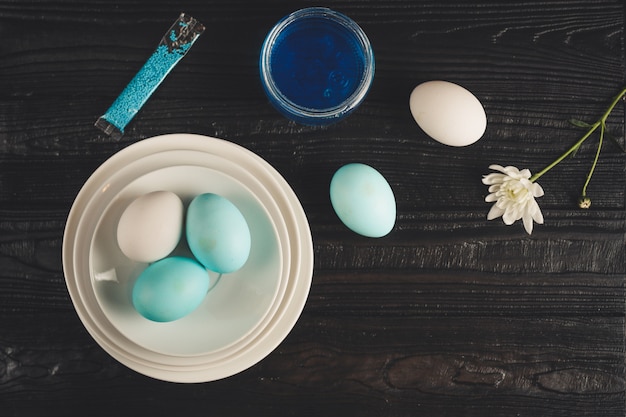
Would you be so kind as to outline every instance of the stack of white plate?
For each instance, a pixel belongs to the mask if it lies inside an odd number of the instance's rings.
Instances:
[[[309,292],[313,269],[313,248],[310,230],[304,211],[294,192],[276,170],[260,157],[240,146],[220,139],[188,134],[171,134],[147,139],[132,145],[115,154],[95,171],[79,192],[68,217],[63,242],[63,263],[67,287],[76,311],[88,331],[100,346],[118,361],[136,371],[154,378],[176,382],[206,382],[231,376],[254,365],[274,350],[292,329],[301,313]],[[218,194],[231,200],[245,216],[251,231],[252,245],[249,259],[240,270],[220,277],[212,276],[213,285],[202,304],[191,314],[173,322],[158,323],[145,319],[135,311],[130,300],[133,282],[146,265],[128,260],[118,248],[115,235],[118,220],[125,207],[138,196],[157,190],[173,191],[187,204],[196,195],[208,192]],[[175,251],[184,256],[187,250],[183,242]]]

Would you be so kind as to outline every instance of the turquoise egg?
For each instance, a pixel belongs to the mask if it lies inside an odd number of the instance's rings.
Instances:
[[[388,182],[378,171],[367,165],[359,163],[352,163],[343,166],[333,175],[330,186],[330,197],[333,208],[339,218],[346,227],[359,234],[368,237],[381,237],[386,235],[393,229],[396,218],[396,204],[393,192]]]
[[[132,295],[132,303],[136,310],[147,319],[158,322],[169,322],[182,318],[196,309],[203,301],[208,291],[210,280],[208,273],[202,265],[193,259],[175,256],[164,258],[149,265],[140,275],[133,286]]]
[[[227,273],[236,271],[244,265],[249,256],[251,245],[251,235],[246,219],[240,211],[230,200],[213,193],[205,193],[195,197],[190,204],[187,211],[186,234],[188,244],[191,251],[198,261],[208,269],[220,273]]]

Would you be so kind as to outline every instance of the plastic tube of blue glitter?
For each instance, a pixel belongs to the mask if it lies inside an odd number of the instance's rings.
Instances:
[[[125,128],[169,73],[182,58],[205,29],[203,25],[192,17],[182,13],[164,36],[156,49],[150,57],[106,112],[96,121],[95,126],[114,139],[118,139],[122,137]]]

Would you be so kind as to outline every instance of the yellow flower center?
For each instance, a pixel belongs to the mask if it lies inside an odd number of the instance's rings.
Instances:
[[[522,201],[527,196],[528,190],[524,187],[517,181],[507,181],[502,187],[505,195],[507,199],[515,201]]]

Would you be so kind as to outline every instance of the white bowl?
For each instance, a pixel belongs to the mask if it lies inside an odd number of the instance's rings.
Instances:
[[[313,264],[313,252],[310,232],[304,211],[292,190],[276,170],[255,154],[237,145],[218,139],[186,134],[174,134],[143,140],[117,153],[96,170],[78,194],[67,221],[63,249],[63,260],[68,290],[78,314],[88,331],[107,352],[130,368],[156,378],[180,382],[202,382],[226,377],[252,366],[268,354],[286,337],[302,311],[310,287]],[[239,272],[225,275],[209,293],[204,304],[189,316],[171,323],[152,323],[138,315],[128,303],[129,284],[142,266],[126,261],[116,247],[111,230],[125,204],[136,196],[157,189],[166,189],[176,192],[185,200],[200,192],[217,192],[238,204],[251,226],[254,242],[250,260]],[[106,279],[115,276],[118,282]]]
[[[200,166],[186,165],[175,165],[152,171],[135,179],[114,196],[101,217],[92,240],[90,255],[90,274],[97,300],[108,319],[127,338],[144,347],[168,355],[199,355],[226,349],[252,332],[262,321],[275,303],[282,277],[282,247],[274,227],[274,223],[262,204],[249,188],[222,172]],[[116,240],[116,231],[120,216],[131,201],[144,194],[160,190],[172,191],[182,199],[186,208],[193,197],[203,193],[214,193],[227,198],[237,206],[246,219],[251,232],[252,242],[250,257],[242,268],[237,271],[222,276],[210,273],[212,280],[218,283],[211,289],[200,306],[190,314],[178,320],[166,323],[153,322],[140,315],[132,306],[131,295],[134,281],[147,265],[128,259],[120,250]],[[151,158],[142,158],[125,169],[137,173]],[[182,239],[174,253],[182,256],[193,257]]]

